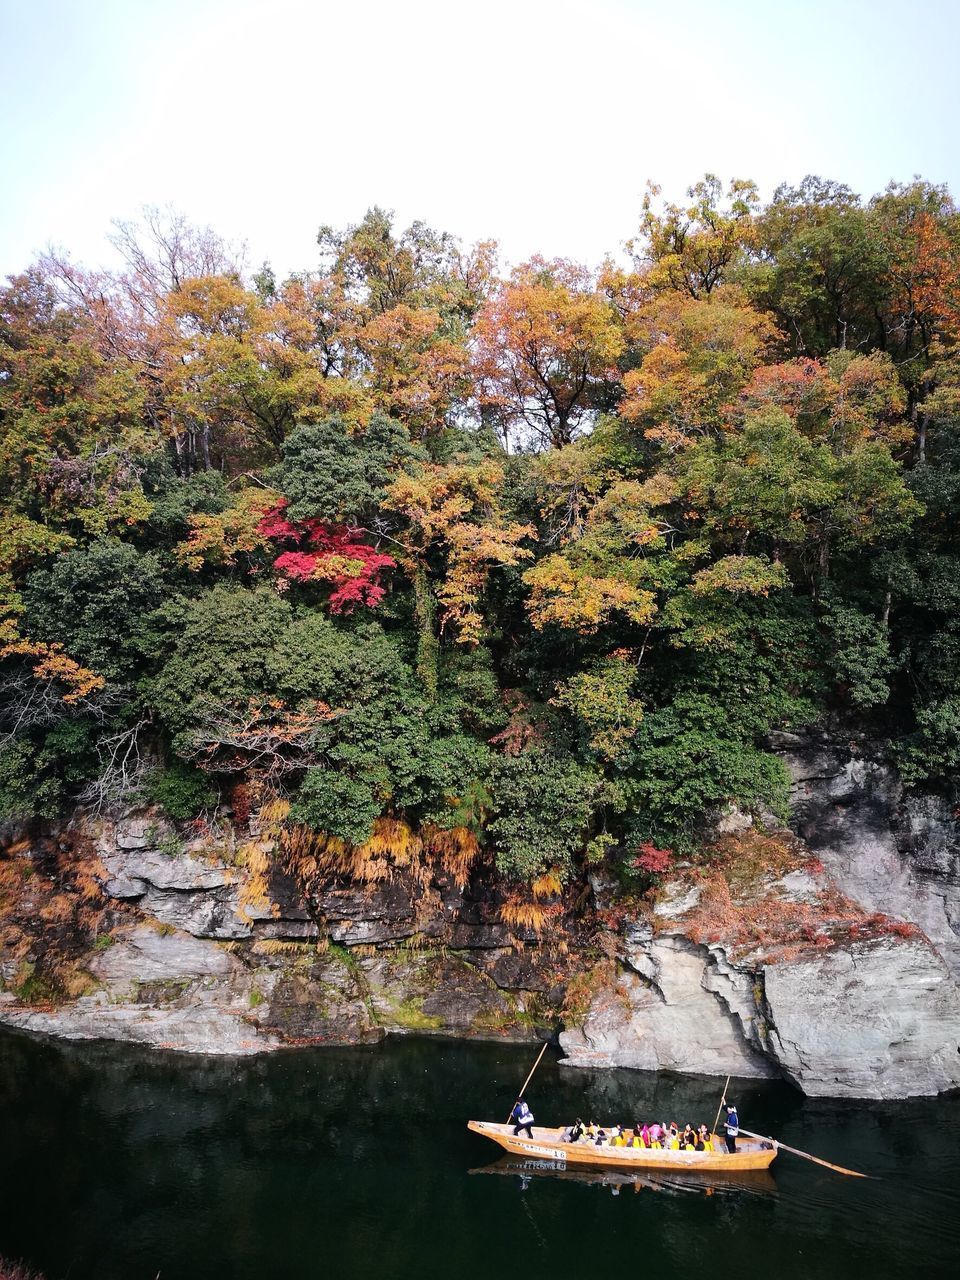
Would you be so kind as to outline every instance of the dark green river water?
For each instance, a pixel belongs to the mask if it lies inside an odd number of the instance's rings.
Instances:
[[[494,1146],[464,1130],[467,1118],[503,1118],[534,1055],[527,1049],[421,1040],[396,1041],[370,1050],[304,1050],[235,1062],[142,1052],[119,1046],[63,1046],[0,1032],[0,1256],[25,1259],[52,1280],[299,1280],[383,1276],[423,1280],[616,1276],[867,1277],[960,1275],[960,1098],[885,1105],[811,1101],[783,1085],[741,1082],[735,1092],[743,1125],[878,1177],[871,1181],[848,1179],[781,1153],[770,1176],[730,1188],[672,1181],[622,1185],[501,1168]],[[528,1095],[540,1121],[559,1124],[582,1112],[629,1122],[636,1116],[711,1123],[723,1082],[629,1072],[580,1072],[560,1067],[547,1056]]]

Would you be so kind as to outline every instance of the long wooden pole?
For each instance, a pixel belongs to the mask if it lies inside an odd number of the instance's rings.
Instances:
[[[726,1093],[731,1078],[728,1074],[724,1087],[720,1103],[717,1112],[711,1136],[716,1137],[717,1126],[719,1122],[720,1114],[726,1100]]]
[[[549,1041],[544,1041],[542,1048],[534,1064],[518,1094],[518,1099],[522,1098],[528,1085],[534,1074],[547,1048]],[[509,1123],[511,1117],[513,1112],[513,1107],[511,1107],[511,1112],[509,1113],[505,1123]]]
[[[787,1151],[797,1156],[818,1164],[844,1175],[862,1178],[869,1178],[873,1175],[868,1175],[834,1164],[790,1146],[778,1140],[754,1133],[741,1128],[740,1132],[757,1139],[773,1143],[777,1148]]]

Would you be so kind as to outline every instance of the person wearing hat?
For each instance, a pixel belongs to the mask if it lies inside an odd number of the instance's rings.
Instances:
[[[725,1135],[727,1149],[730,1154],[736,1154],[736,1141],[739,1131],[739,1120],[735,1104],[727,1104],[726,1108]]]

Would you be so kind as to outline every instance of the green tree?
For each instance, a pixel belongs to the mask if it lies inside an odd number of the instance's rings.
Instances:
[[[23,589],[26,628],[34,639],[62,644],[70,656],[114,683],[129,683],[148,662],[159,639],[151,618],[166,594],[163,569],[156,553],[143,551],[116,539],[101,539],[58,556],[50,568],[36,569],[29,575]]]
[[[366,524],[373,521],[387,495],[387,489],[401,471],[414,470],[418,464],[427,462],[427,455],[411,443],[404,426],[380,413],[375,413],[364,430],[350,430],[342,419],[331,418],[315,423],[305,423],[293,430],[282,444],[283,460],[271,473],[271,481],[289,501],[287,513],[290,519],[300,521],[314,518],[352,524]]]
[[[488,829],[496,847],[498,868],[508,879],[531,880],[555,867],[563,880],[569,880],[573,874],[576,856],[583,853],[598,804],[602,775],[567,758],[553,755],[541,749],[501,758],[494,767],[491,779],[493,810]]]
[[[292,708],[322,702],[335,712],[313,732],[311,751],[322,767],[309,772],[310,785],[300,812],[304,820],[316,826],[321,812],[336,817],[336,795],[352,796],[356,803],[347,829],[337,822],[322,829],[356,842],[359,814],[369,814],[368,836],[374,819],[389,808],[445,827],[459,824],[463,799],[481,788],[489,768],[490,748],[460,728],[456,700],[429,700],[399,642],[373,623],[342,629],[317,613],[294,622],[282,638],[271,660],[272,689]]]
[[[707,832],[712,813],[732,800],[746,809],[766,806],[785,818],[790,783],[783,762],[738,733],[729,722],[729,693],[720,699],[692,692],[679,695],[669,705],[648,713],[629,750],[620,787],[621,806],[627,815],[628,837],[688,851],[696,848]]]
[[[856,194],[842,184],[808,175],[796,188],[783,184],[757,220],[758,259],[745,273],[749,291],[758,304],[774,312],[779,326],[799,355],[824,356],[831,348],[883,347],[883,332],[876,316],[883,293],[884,256],[868,215]]]
[[[187,757],[196,750],[196,733],[215,717],[245,708],[252,697],[266,696],[272,688],[272,654],[292,618],[290,606],[267,587],[255,591],[218,585],[197,600],[180,602],[166,609],[167,622],[175,636],[172,650],[149,688],[148,701],[172,735],[175,749]]]

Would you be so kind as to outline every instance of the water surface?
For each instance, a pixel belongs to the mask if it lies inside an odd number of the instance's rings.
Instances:
[[[309,1280],[325,1276],[435,1280],[548,1275],[559,1280],[655,1272],[659,1278],[712,1273],[763,1278],[954,1276],[960,1266],[960,1098],[877,1105],[805,1099],[786,1085],[742,1081],[735,1092],[743,1125],[878,1177],[873,1182],[844,1178],[784,1154],[776,1160],[771,1179],[705,1188],[673,1179],[627,1184],[501,1170],[496,1147],[464,1129],[467,1118],[503,1119],[535,1053],[514,1047],[407,1039],[367,1050],[305,1050],[236,1061],[152,1053],[117,1045],[69,1046],[0,1031],[0,1124],[3,1185],[0,1200],[0,1256],[23,1258],[56,1280]],[[528,1094],[539,1120],[556,1124],[586,1113],[629,1123],[636,1117],[712,1123],[723,1081],[631,1072],[582,1072],[560,1067],[547,1055]]]

